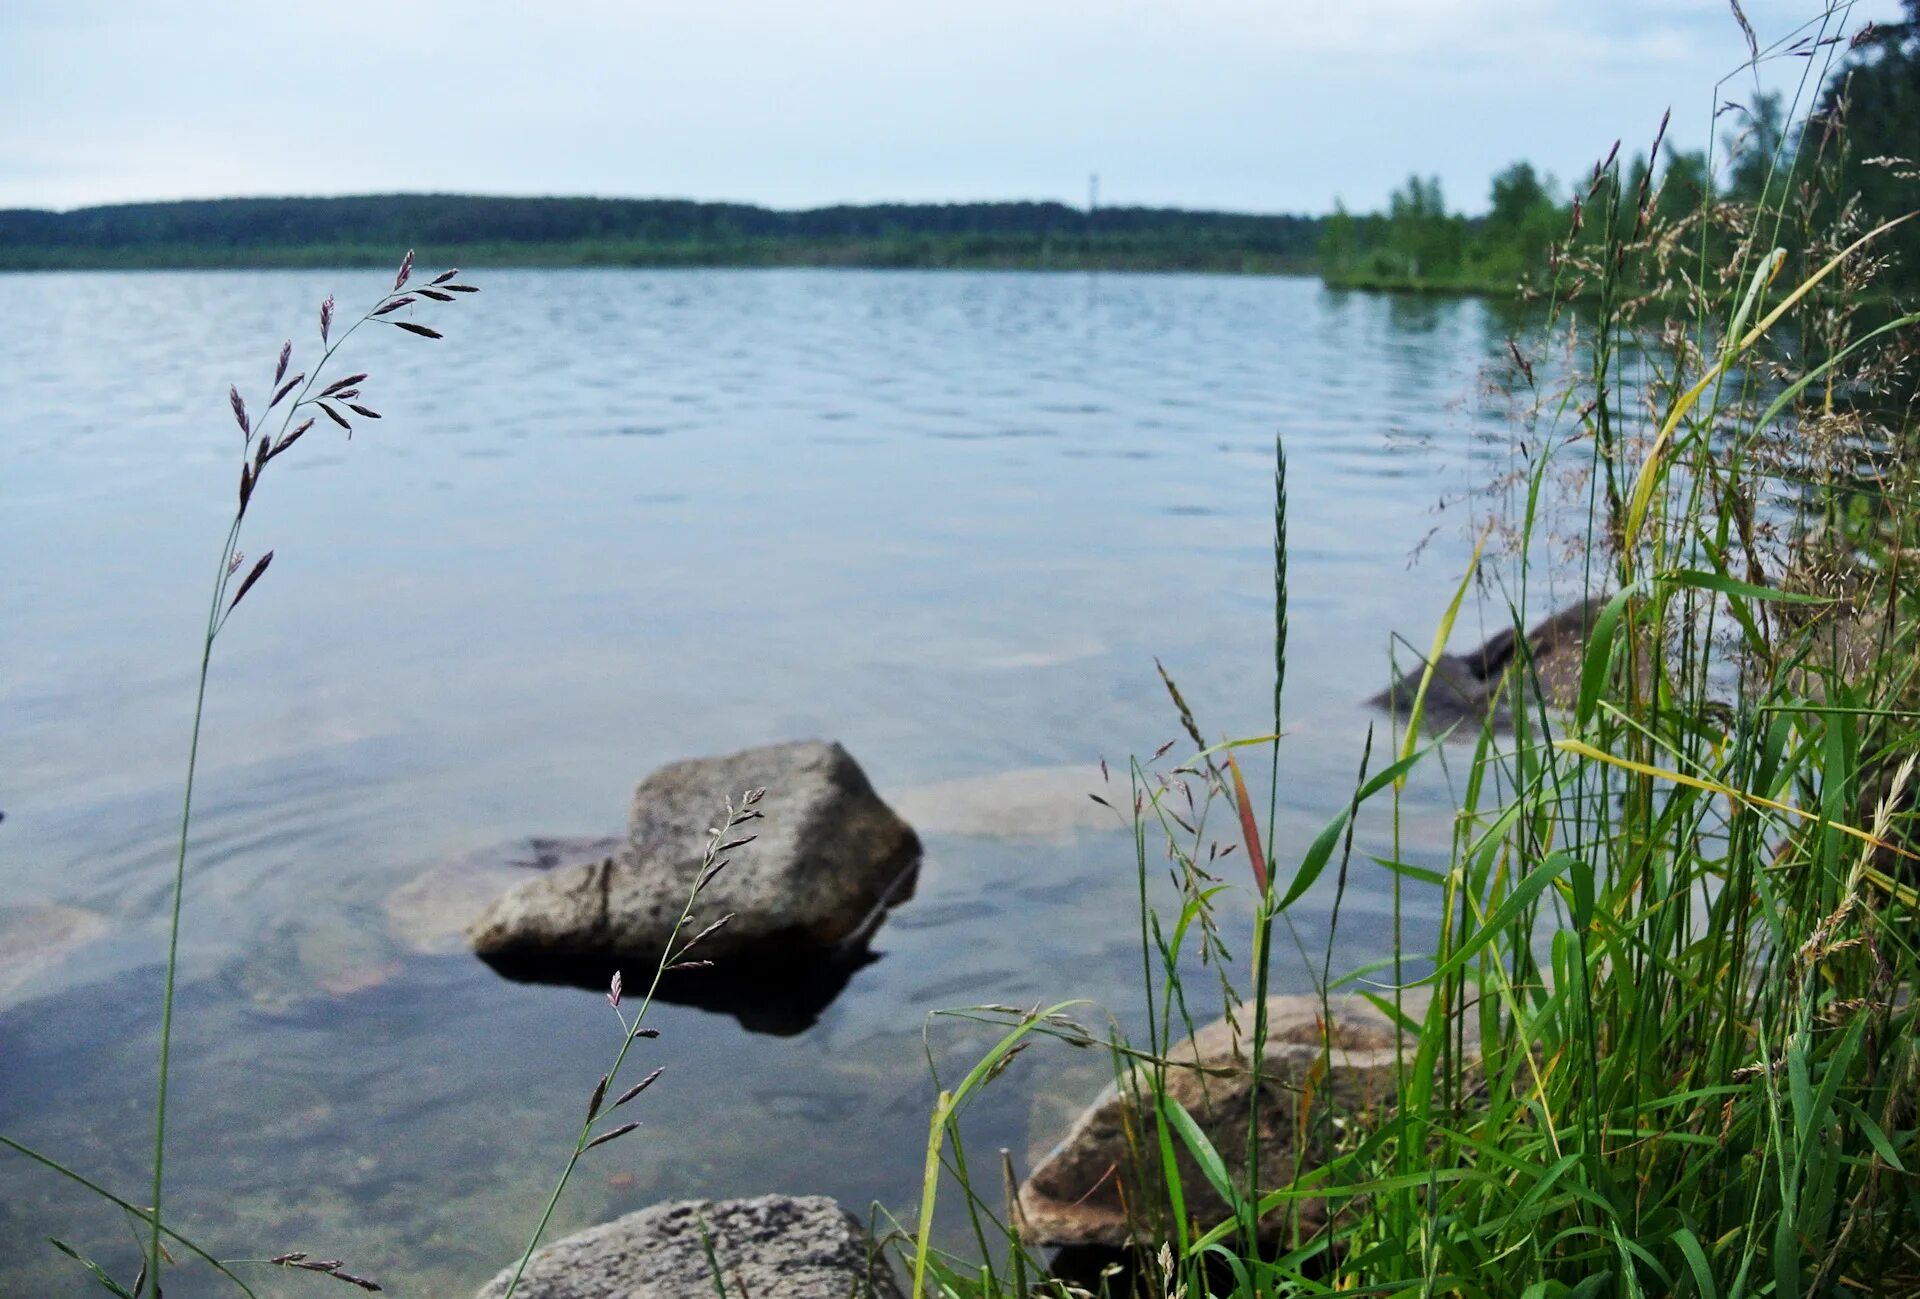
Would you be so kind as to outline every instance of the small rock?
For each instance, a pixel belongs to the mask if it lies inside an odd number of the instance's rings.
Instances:
[[[42,973],[104,934],[109,926],[105,917],[96,912],[59,903],[0,907],[0,1006],[8,1005]]]
[[[529,871],[548,871],[602,860],[619,846],[620,839],[605,837],[536,837],[510,841],[431,866],[390,892],[382,903],[391,934],[415,954],[444,955],[466,950],[465,931],[499,894],[526,879]]]
[[[1325,1076],[1313,1077],[1323,1053],[1322,1002],[1312,996],[1275,996],[1268,1000],[1268,1038],[1260,1075],[1262,1093],[1259,1186],[1283,1187],[1300,1167],[1314,1167],[1328,1157],[1328,1116],[1359,1122],[1391,1105],[1394,1098],[1396,1036],[1388,1019],[1359,997],[1331,1001],[1331,1054]],[[1018,1227],[1032,1244],[1121,1246],[1133,1242],[1125,1205],[1165,1212],[1153,1125],[1133,1113],[1133,1098],[1110,1083],[1036,1167],[1018,1192]],[[1219,1019],[1169,1050],[1167,1059],[1187,1065],[1168,1069],[1166,1092],[1188,1110],[1221,1156],[1229,1177],[1236,1185],[1246,1185],[1248,1128],[1252,1075],[1246,1054],[1253,1027],[1252,1003],[1239,1007],[1234,1021]],[[1189,1216],[1209,1226],[1231,1212],[1176,1135],[1177,1161]],[[1325,1222],[1324,1205],[1308,1199],[1295,1207],[1303,1230],[1313,1231]],[[1310,1086],[1316,1102],[1306,1149],[1300,1149],[1300,1098]],[[1131,1127],[1148,1150],[1147,1169],[1138,1171],[1125,1134]],[[1284,1207],[1262,1222],[1276,1231],[1287,1221]],[[1140,1079],[1140,1092],[1150,1094],[1148,1079]]]
[[[515,1293],[517,1299],[682,1299],[719,1294],[713,1270],[717,1264],[726,1294],[764,1299],[900,1299],[887,1263],[860,1222],[828,1197],[765,1196],[751,1199],[670,1202],[654,1206],[562,1239],[534,1253]],[[514,1272],[509,1266],[480,1291],[477,1299],[503,1299]],[[703,1232],[713,1245],[710,1263]]]
[[[663,767],[638,785],[627,841],[615,855],[597,863],[559,869],[515,887],[488,907],[467,934],[481,956],[514,960],[611,955],[649,960],[666,950],[694,882],[709,828],[749,789],[765,788],[761,818],[738,829],[759,836],[751,845],[728,854],[732,862],[703,893],[687,936],[729,912],[735,919],[701,943],[698,958],[762,963],[820,952],[863,938],[907,879],[919,846],[915,833],[875,793],[856,761],[838,743],[802,742],[756,748],[723,757],[689,760]]]

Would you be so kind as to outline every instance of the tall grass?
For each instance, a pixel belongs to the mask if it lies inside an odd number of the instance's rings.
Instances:
[[[1907,408],[1890,397],[1920,315],[1864,316],[1885,230],[1822,187],[1845,133],[1821,121],[1775,163],[1776,184],[1756,207],[1714,204],[1676,225],[1658,219],[1657,190],[1624,188],[1614,158],[1595,167],[1582,202],[1607,239],[1568,242],[1555,271],[1592,309],[1553,313],[1543,339],[1513,342],[1514,378],[1538,413],[1499,521],[1500,545],[1483,538],[1433,644],[1438,651],[1476,586],[1521,639],[1500,712],[1439,742],[1422,722],[1423,678],[1388,767],[1358,775],[1354,796],[1295,865],[1274,864],[1239,772],[1235,749],[1273,737],[1210,746],[1172,691],[1196,747],[1167,772],[1136,763],[1132,781],[1149,1016],[1140,1038],[1114,1038],[1118,1081],[1134,1097],[1121,1188],[1145,1255],[1126,1283],[1144,1295],[1777,1296],[1920,1293],[1920,1050],[1913,993],[1920,978],[1920,872],[1910,827],[1920,749],[1920,517],[1914,509],[1920,450]],[[1392,1104],[1339,1111],[1327,1088],[1253,1089],[1246,1130],[1258,1141],[1263,1103],[1325,1132],[1324,1156],[1282,1185],[1263,1185],[1169,1099],[1170,1042],[1193,1026],[1203,968],[1233,1006],[1240,983],[1254,990],[1248,1059],[1258,1063],[1274,936],[1308,895],[1334,899],[1321,959],[1301,958],[1332,1019],[1334,992],[1363,995],[1401,1029]],[[967,1173],[958,1113],[1009,1052],[1036,1034],[1080,1039],[1054,1009],[1008,1014],[1009,1035],[937,1108],[913,1266],[916,1292],[998,1296],[1024,1288],[1042,1265]],[[1559,540],[1582,541],[1572,575],[1584,595],[1603,597],[1570,693],[1555,692],[1523,639]],[[1403,861],[1398,818],[1405,778],[1467,745],[1448,860],[1436,870]],[[1340,900],[1350,887],[1391,889],[1397,948],[1385,962],[1341,974],[1334,964]],[[968,1261],[935,1250],[928,1234],[943,1163],[974,1213],[1004,1226],[992,1256]],[[1149,843],[1163,838],[1182,890],[1165,916],[1148,906]],[[1283,487],[1276,530],[1276,736],[1286,620]],[[1205,828],[1213,808],[1239,828],[1247,864],[1228,876]],[[1831,12],[1772,52],[1810,51],[1810,87],[1841,15]],[[1386,816],[1393,847],[1375,862],[1353,859],[1354,821]],[[1230,1207],[1212,1220],[1189,1213],[1183,1189],[1198,1169]],[[1568,480],[1582,488],[1571,528],[1555,522]],[[1251,959],[1230,975],[1223,957],[1245,934]],[[1342,1052],[1326,1034],[1322,1066],[1338,1070]],[[1421,935],[1409,917],[1436,912],[1440,923]],[[1552,356],[1581,358],[1556,382]]]

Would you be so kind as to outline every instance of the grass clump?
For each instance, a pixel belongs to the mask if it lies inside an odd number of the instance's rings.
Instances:
[[[1553,273],[1584,305],[1551,313],[1544,338],[1512,341],[1512,384],[1533,399],[1501,504],[1435,639],[1435,656],[1475,587],[1517,637],[1502,708],[1437,740],[1422,719],[1423,678],[1386,764],[1371,741],[1352,799],[1294,866],[1276,862],[1236,756],[1244,747],[1278,743],[1285,650],[1284,487],[1276,521],[1276,677],[1272,734],[1211,745],[1173,694],[1196,748],[1167,771],[1136,763],[1132,782],[1149,1018],[1143,1041],[1114,1036],[1118,1080],[1135,1093],[1118,1178],[1141,1255],[1097,1284],[1147,1295],[1761,1296],[1920,1293],[1920,1049],[1914,992],[1920,977],[1920,856],[1911,827],[1920,750],[1920,520],[1908,364],[1919,316],[1871,311],[1885,239],[1907,219],[1873,220],[1822,184],[1844,154],[1843,124],[1820,122],[1780,144],[1770,184],[1752,204],[1669,218],[1658,187],[1605,159],[1585,190],[1586,221],[1553,256]],[[1247,1059],[1260,1069],[1278,929],[1323,1001],[1320,1074],[1250,1091],[1246,1134],[1319,1127],[1323,1157],[1270,1185],[1169,1099],[1170,1044],[1215,996],[1232,1008],[1251,984]],[[1069,1291],[1018,1238],[1016,1208],[969,1176],[956,1114],[1006,1057],[1034,1035],[1075,1037],[1052,1008],[1008,1015],[1010,1034],[935,1113],[914,1284],[959,1296]],[[1359,994],[1401,1030],[1389,1103],[1342,1107],[1323,1080],[1343,1067],[1333,997]],[[1525,637],[1548,579],[1598,603],[1568,707],[1550,705]],[[1405,861],[1396,817],[1406,779],[1436,762],[1453,773],[1457,803],[1449,855],[1435,868]],[[1362,885],[1392,894],[1398,946],[1382,961],[1344,972],[1336,959],[1341,898]],[[932,1247],[928,1224],[943,1162],[994,1248],[987,1259],[963,1262]],[[1179,902],[1165,915],[1148,906],[1149,841],[1165,841]],[[1198,1168],[1229,1210],[1196,1216],[1181,1189]],[[1387,837],[1384,853],[1354,855],[1355,823],[1366,818]],[[1210,813],[1248,862],[1228,872],[1207,828]],[[1323,936],[1296,913],[1332,896]]]

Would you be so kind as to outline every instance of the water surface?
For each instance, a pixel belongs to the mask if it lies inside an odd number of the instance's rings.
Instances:
[[[1506,335],[1485,304],[1332,294],[1310,280],[1005,273],[473,271],[484,292],[436,315],[441,344],[380,332],[345,358],[386,418],[347,440],[322,426],[277,466],[257,499],[242,548],[277,558],[222,640],[212,683],[185,931],[170,1183],[179,1220],[224,1253],[326,1252],[412,1296],[466,1294],[518,1250],[618,1031],[596,994],[507,982],[464,953],[422,954],[392,929],[383,901],[423,871],[519,835],[617,831],[633,783],[660,762],[775,740],[825,735],[846,743],[883,793],[928,808],[925,786],[1023,771],[1067,799],[1179,733],[1153,664],[1173,672],[1208,734],[1260,734],[1271,726],[1273,439],[1289,449],[1292,624],[1278,857],[1284,864],[1345,801],[1393,631],[1428,636],[1469,549],[1461,497],[1505,468],[1506,403],[1482,389]],[[0,276],[0,898],[98,912],[107,933],[18,988],[0,1011],[0,1127],[141,1196],[164,917],[204,593],[231,501],[238,436],[224,408],[228,381],[260,394],[283,333],[310,347],[314,304],[383,287],[367,272]],[[931,1095],[922,1030],[943,1069],[963,1069],[991,1040],[984,1028],[926,1017],[942,1006],[1090,997],[1139,1030],[1131,839],[1095,820],[974,812],[930,813],[919,893],[881,928],[870,963],[797,1035],[751,1032],[731,1015],[665,1005],[644,1062],[668,1065],[635,1136],[590,1158],[557,1222],[562,1231],[670,1196],[817,1191],[903,1213],[913,1205]],[[0,1157],[0,1295],[86,1292],[40,1241],[60,1233],[121,1264],[134,1253],[125,1227],[40,1170]],[[1026,1155],[1101,1078],[1097,1059],[1033,1051],[968,1114],[977,1149]],[[1378,950],[1390,920],[1384,873],[1364,867],[1342,910],[1343,953]],[[1445,837],[1438,780],[1410,806],[1415,856]],[[1304,947],[1321,944],[1332,893],[1316,889],[1296,914]],[[170,1297],[214,1292],[184,1272]]]

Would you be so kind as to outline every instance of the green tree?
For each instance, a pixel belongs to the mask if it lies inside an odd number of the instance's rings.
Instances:
[[[1357,234],[1352,216],[1337,198],[1334,211],[1325,223],[1319,249],[1322,266],[1338,273],[1349,266],[1357,251]]]
[[[1487,227],[1491,232],[1516,238],[1542,206],[1552,207],[1551,197],[1530,163],[1522,161],[1513,164],[1493,178]]]
[[[1464,222],[1447,214],[1438,176],[1423,178],[1411,175],[1404,189],[1395,191],[1389,199],[1386,271],[1414,281],[1438,282],[1459,273],[1465,241]]]
[[[1734,197],[1745,202],[1757,202],[1764,198],[1777,199],[1784,190],[1785,173],[1776,174],[1776,166],[1787,167],[1792,160],[1786,154],[1790,136],[1781,92],[1758,92],[1745,110],[1745,125],[1722,136],[1730,160],[1729,189]]]
[[[1841,200],[1857,195],[1867,215],[1883,221],[1920,207],[1920,188],[1915,185],[1916,158],[1920,156],[1920,0],[1904,0],[1906,21],[1879,26],[1860,42],[1824,89],[1814,111],[1820,116],[1838,114],[1844,127],[1845,155],[1841,165]],[[1892,273],[1898,284],[1920,285],[1920,233],[1912,222],[1891,233],[1887,245],[1898,257]]]
[[[1552,195],[1550,182],[1543,181],[1531,164],[1518,161],[1494,177],[1491,187],[1489,212],[1480,230],[1478,257],[1486,277],[1533,280],[1544,277],[1549,248],[1565,229],[1566,217]]]
[[[1698,212],[1714,196],[1707,156],[1704,150],[1682,152],[1669,145],[1666,151],[1666,165],[1656,198],[1656,215],[1664,220],[1675,220]]]

